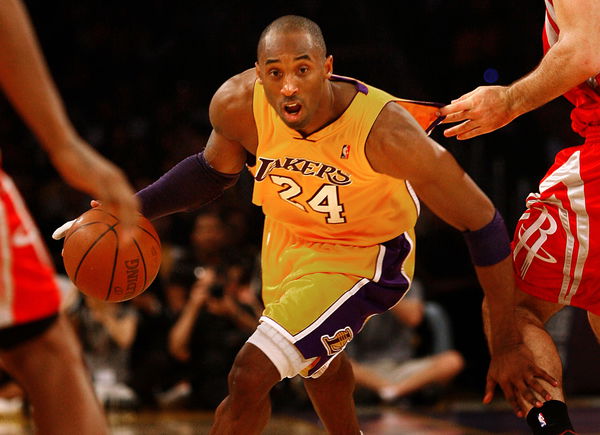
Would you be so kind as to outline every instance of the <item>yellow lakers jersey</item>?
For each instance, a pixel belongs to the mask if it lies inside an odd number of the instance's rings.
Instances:
[[[349,106],[338,119],[305,138],[284,123],[267,101],[262,84],[257,81],[254,86],[253,111],[258,133],[258,146],[256,154],[256,166],[251,169],[254,176],[253,202],[262,207],[266,217],[282,223],[297,236],[309,241],[364,246],[369,246],[387,241],[414,227],[419,211],[419,202],[408,182],[375,172],[368,161],[365,152],[365,142],[374,122],[385,105],[391,101],[399,102],[407,108],[426,130],[439,121],[435,115],[438,105],[398,99],[387,93],[352,79],[335,76],[331,80],[350,81],[356,85],[358,92]]]

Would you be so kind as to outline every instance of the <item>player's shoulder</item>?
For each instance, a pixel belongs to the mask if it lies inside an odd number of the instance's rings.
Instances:
[[[411,173],[405,169],[417,162],[420,156],[429,140],[424,130],[409,112],[409,111],[394,101],[389,101],[382,109],[374,123],[366,142],[366,154],[375,172],[385,173],[400,178],[408,178],[406,174]],[[392,168],[389,163],[393,163]]]
[[[256,78],[256,74],[254,69],[249,69],[230,78],[221,85],[214,95],[211,102],[211,106],[216,105],[216,109],[241,110],[245,110],[252,107],[253,91]]]
[[[243,143],[247,142],[249,136],[255,134],[253,109],[252,109],[254,85],[256,78],[255,69],[250,69],[232,77],[223,83],[215,93],[211,101],[209,109],[210,120],[213,127],[217,132],[222,133],[227,137]]]
[[[392,99],[384,105],[373,126],[373,133],[377,133],[384,135],[402,132],[403,130],[416,128],[417,130],[421,130],[409,112],[402,106]]]

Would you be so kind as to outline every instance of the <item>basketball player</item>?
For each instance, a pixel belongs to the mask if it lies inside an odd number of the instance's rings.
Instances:
[[[40,236],[15,186],[6,173],[0,172],[0,357],[7,369],[26,391],[33,410],[33,420],[40,434],[107,434],[107,427],[102,410],[96,399],[84,365],[79,344],[67,321],[59,312],[59,290],[54,277],[55,273]],[[66,115],[63,105],[47,69],[26,11],[20,0],[2,0],[0,6],[0,83],[7,97],[28,126],[35,134],[61,176],[73,187],[100,199],[120,216],[125,227],[131,232],[136,218],[138,201],[121,171],[98,154],[78,136]]]
[[[321,31],[315,23],[302,17],[287,16],[277,19],[263,31],[259,41],[255,68],[236,75],[221,86],[210,103],[210,118],[213,130],[205,150],[180,162],[158,180],[138,193],[144,214],[151,219],[200,206],[216,198],[235,181],[247,164],[255,177],[253,203],[261,205],[266,216],[262,252],[264,310],[260,325],[238,354],[229,376],[229,394],[217,408],[211,434],[259,434],[270,417],[269,390],[282,379],[300,374],[313,405],[329,433],[349,435],[360,434],[352,396],[354,383],[351,365],[343,349],[370,316],[387,310],[398,302],[410,286],[414,265],[414,227],[420,207],[415,192],[442,218],[465,234],[480,281],[489,299],[494,325],[512,322],[513,279],[508,236],[501,217],[488,199],[450,155],[424,133],[438,122],[435,105],[404,101],[356,80],[333,75],[333,58],[327,54]],[[551,378],[531,364],[531,375]]]
[[[517,299],[517,319],[526,343],[533,353],[537,363],[556,379],[561,380],[562,367],[557,350],[544,328],[545,321],[567,304],[587,310],[590,325],[600,340],[600,297],[598,291],[600,276],[598,238],[591,235],[600,221],[598,199],[600,184],[599,161],[600,151],[600,3],[593,0],[546,0],[546,18],[543,36],[545,55],[536,69],[510,86],[479,87],[440,110],[448,122],[462,122],[445,131],[445,135],[466,139],[493,131],[507,124],[520,115],[534,109],[563,94],[575,106],[571,115],[573,130],[585,138],[585,144],[559,151],[554,163],[540,183],[539,192],[530,194],[527,199],[527,208],[518,223],[513,243],[514,268],[519,292]],[[518,371],[526,364],[517,353],[508,355],[500,365],[491,367],[484,401],[491,402],[495,385],[501,378],[508,382],[509,388],[503,387],[504,394],[520,416],[529,411],[527,419],[535,434],[557,434],[571,429],[562,387],[547,385],[547,390],[555,400],[547,402],[540,408],[531,409],[531,401],[513,394],[512,387],[529,380]],[[493,329],[501,330],[502,325],[492,325]]]

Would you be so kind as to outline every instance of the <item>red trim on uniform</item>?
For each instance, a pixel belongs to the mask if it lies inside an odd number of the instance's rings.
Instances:
[[[32,220],[20,195],[9,176],[0,170],[0,200],[4,206],[6,221],[2,222],[8,238],[6,254],[10,255],[10,269],[5,271],[7,263],[2,263],[4,267],[0,273],[9,273],[12,281],[12,325],[21,324],[50,316],[58,312],[60,304],[60,290],[55,278],[55,271],[49,260],[39,233],[33,224]],[[6,279],[0,275],[0,280]],[[8,260],[3,258],[3,262]]]

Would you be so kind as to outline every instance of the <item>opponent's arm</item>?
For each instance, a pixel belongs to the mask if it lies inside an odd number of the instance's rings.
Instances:
[[[245,82],[237,76],[227,81],[215,94],[209,108],[210,118],[213,129],[204,151],[183,160],[156,181],[136,194],[140,199],[144,216],[153,219],[177,212],[195,209],[216,199],[228,188],[235,184],[246,161],[246,151],[240,142],[246,139],[246,130],[249,124],[248,117],[252,115],[251,105],[248,113],[248,99],[252,100],[246,90]]]
[[[99,154],[79,137],[67,116],[61,99],[48,70],[29,18],[24,6],[19,0],[2,0],[0,6],[0,84],[8,99],[47,152],[52,162],[64,180],[73,187],[87,193],[100,200],[109,208],[117,213],[126,228],[132,228],[137,218],[137,200],[122,171]]]
[[[455,136],[459,139],[467,139],[493,131],[507,124],[517,117],[538,107],[556,98],[600,72],[600,3],[594,0],[555,0],[556,22],[560,29],[559,40],[549,50],[535,69],[530,73],[509,86],[492,86],[480,87],[454,101],[449,105],[441,109],[441,114],[446,116],[444,123],[466,121],[456,126],[448,129],[443,133],[447,136]]]
[[[451,154],[427,136],[413,118],[398,105],[388,104],[379,116],[367,141],[367,156],[375,171],[409,181],[419,196],[437,216],[464,233],[478,277],[488,303],[490,325],[489,336],[490,352],[493,357],[522,344],[522,339],[515,326],[514,315],[514,297],[515,287],[508,236],[504,223],[489,199],[457,163]],[[547,397],[547,393],[534,377],[542,378],[552,382],[552,378],[544,371],[536,367],[529,355],[525,355],[527,368],[517,375],[518,379],[503,379],[499,381],[509,401],[518,409],[513,389],[527,401],[537,404],[533,391]]]

